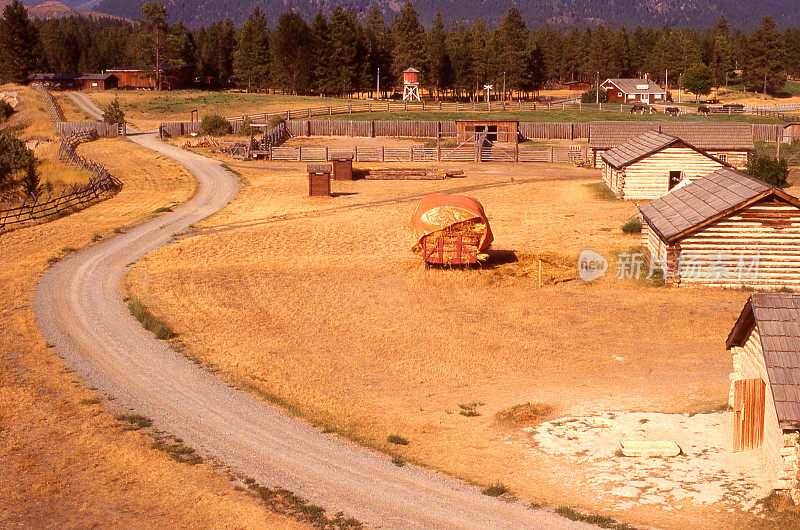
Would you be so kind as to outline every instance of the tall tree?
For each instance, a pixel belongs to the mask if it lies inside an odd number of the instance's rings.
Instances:
[[[282,14],[279,18],[277,27],[273,33],[271,46],[272,54],[272,71],[279,86],[294,93],[307,93],[310,89],[310,65],[312,64],[311,41],[310,29],[304,19],[298,14],[291,12]]]
[[[524,61],[527,50],[527,45],[529,36],[527,27],[521,15],[515,8],[511,8],[503,18],[497,31],[495,41],[498,52],[498,62],[499,70],[506,73],[507,80],[510,87],[521,88],[525,71]]]
[[[28,17],[26,8],[17,0],[13,0],[10,4],[5,6],[0,24],[0,75],[4,81],[10,81],[18,83],[26,83],[28,75],[36,68],[40,52],[38,33]]]
[[[418,19],[418,14],[409,0],[392,23],[393,51],[393,73],[400,79],[404,70],[412,66],[424,72],[427,68],[427,58],[425,38],[425,31]]]
[[[428,81],[436,90],[437,98],[441,91],[450,87],[452,82],[452,65],[447,46],[447,37],[441,15],[438,11],[431,28],[427,35],[427,42],[429,62]]]
[[[358,40],[359,30],[355,12],[351,10],[345,10],[340,7],[335,7],[332,12],[329,20],[330,40],[330,52],[329,61],[336,66],[332,69],[334,94],[339,95],[348,94],[358,89],[359,65],[363,59],[363,48]]]
[[[234,53],[233,69],[240,86],[244,86],[249,90],[265,89],[268,81],[269,63],[269,35],[266,18],[259,8],[255,8],[251,13],[239,32],[237,39],[238,45]]]
[[[167,54],[167,42],[166,33],[169,29],[167,21],[169,16],[167,8],[159,0],[150,0],[141,6],[141,14],[137,20],[145,44],[147,66],[151,66],[156,79],[155,90],[162,90],[162,62]]]
[[[760,25],[749,36],[747,47],[747,57],[743,73],[747,84],[756,90],[760,89],[766,92],[775,93],[782,88],[786,80],[784,68],[784,51],[782,37],[771,17],[764,16]]]

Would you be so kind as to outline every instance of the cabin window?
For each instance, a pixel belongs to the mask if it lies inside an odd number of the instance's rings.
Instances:
[[[634,100],[636,97],[636,95],[634,94],[629,94],[627,97],[628,100]]]
[[[672,189],[680,183],[682,176],[682,171],[670,171],[669,176],[669,188],[667,189]]]
[[[726,153],[719,153],[718,156],[719,160],[723,162],[727,162],[728,158]]]

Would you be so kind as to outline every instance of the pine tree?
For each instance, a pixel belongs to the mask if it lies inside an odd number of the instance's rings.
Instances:
[[[425,43],[425,31],[418,19],[418,15],[411,2],[407,2],[399,14],[392,23],[393,51],[393,73],[398,79],[402,77],[402,72],[409,67],[413,66],[423,72],[427,70],[428,59]]]
[[[238,45],[234,53],[233,62],[234,74],[241,86],[246,87],[248,91],[266,88],[268,80],[269,64],[269,35],[266,18],[259,8],[255,8],[251,13],[239,32],[237,40]]]
[[[168,52],[168,41],[166,37],[169,13],[165,6],[159,0],[151,0],[141,6],[141,15],[137,20],[144,45],[144,49],[147,54],[145,63],[156,79],[154,90],[161,90],[163,85],[162,72],[164,62]]]
[[[748,39],[747,50],[747,57],[743,73],[746,83],[757,91],[763,91],[774,93],[782,88],[786,80],[784,68],[784,53],[783,44],[780,32],[776,29],[774,20],[769,15],[762,18],[761,25],[755,29]]]
[[[330,54],[329,59],[334,66],[332,70],[334,94],[339,95],[351,93],[357,89],[358,75],[358,68],[363,55],[363,50],[358,39],[358,25],[354,11],[337,7],[332,10],[329,23],[330,33]]]
[[[452,83],[452,65],[447,46],[447,35],[445,31],[441,14],[437,12],[435,19],[431,28],[427,35],[427,43],[429,62],[428,81],[436,90],[437,98],[441,91],[450,87]]]
[[[2,80],[20,83],[26,82],[29,75],[36,67],[41,52],[39,44],[38,32],[29,19],[25,8],[18,0],[14,0],[9,4],[5,6],[0,24],[0,76]]]
[[[273,74],[278,85],[296,94],[306,94],[310,89],[311,72],[309,67],[312,63],[311,38],[309,27],[303,18],[295,13],[283,13],[279,18],[277,27],[272,35],[271,50],[271,65]]]
[[[515,8],[511,8],[503,18],[496,33],[496,44],[498,48],[498,66],[500,71],[506,73],[508,87],[521,88],[525,71],[525,59],[529,34],[527,27],[521,15]]]

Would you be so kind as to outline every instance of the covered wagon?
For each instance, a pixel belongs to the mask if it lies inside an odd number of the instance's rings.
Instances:
[[[422,198],[412,215],[409,227],[416,242],[415,249],[420,250],[426,265],[434,264],[445,265],[467,265],[477,263],[478,255],[490,247],[493,237],[488,219],[480,202],[473,198],[461,195],[431,194]]]

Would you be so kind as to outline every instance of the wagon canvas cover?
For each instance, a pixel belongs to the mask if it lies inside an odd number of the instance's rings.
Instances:
[[[485,230],[481,236],[479,246],[479,250],[483,251],[489,248],[493,240],[493,235],[490,228],[488,220],[483,208],[479,201],[471,197],[461,195],[431,194],[422,198],[412,215],[409,227],[418,245],[424,237],[428,235],[465,221],[476,221],[485,225]]]

